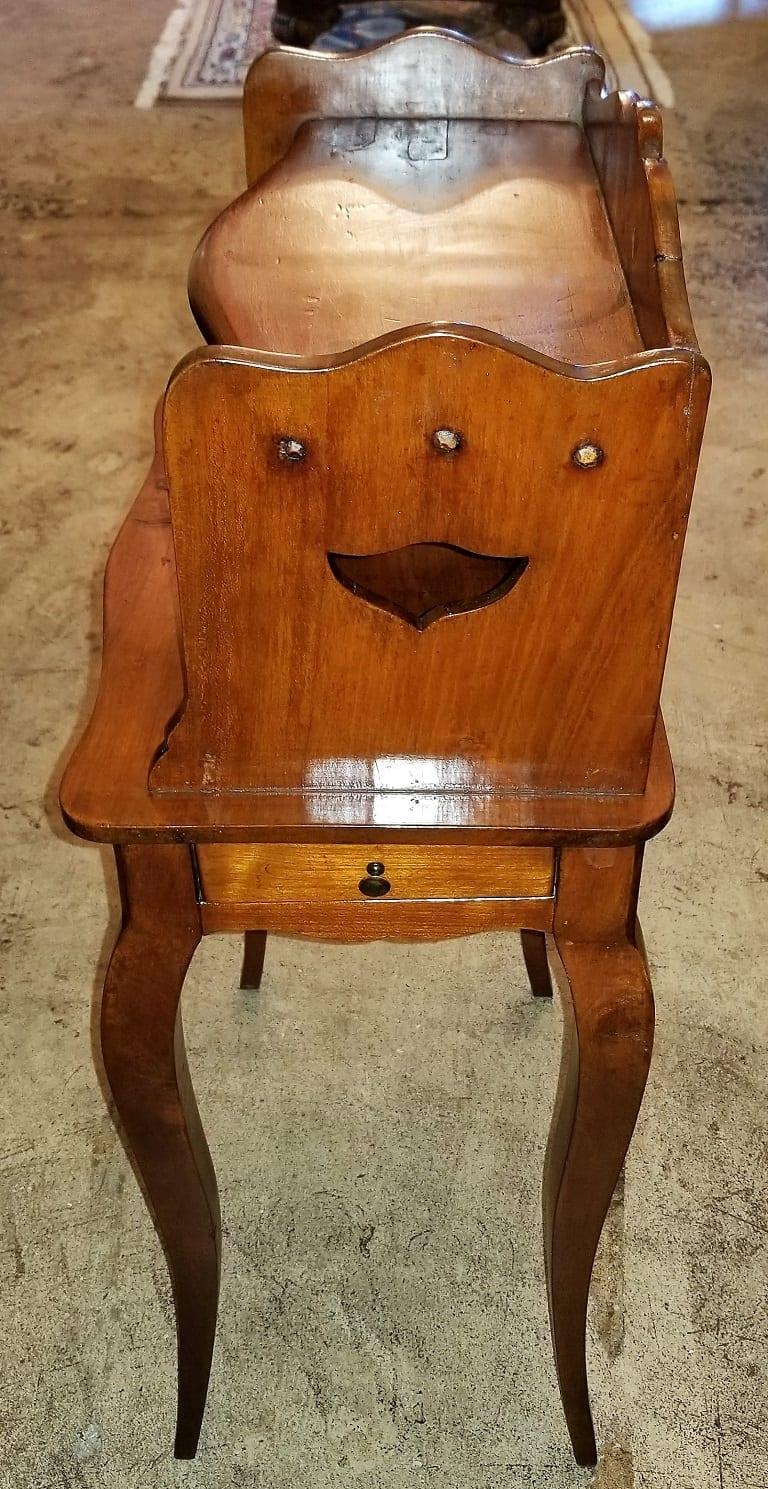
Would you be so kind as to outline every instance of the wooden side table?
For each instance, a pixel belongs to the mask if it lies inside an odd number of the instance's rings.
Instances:
[[[592,1261],[643,1094],[652,1049],[653,997],[636,911],[644,842],[668,821],[675,787],[658,699],[709,385],[686,302],[674,200],[655,106],[602,91],[602,62],[582,49],[543,62],[513,63],[439,31],[413,32],[361,57],[274,51],[254,64],[244,96],[249,188],[210,228],[192,262],[189,294],[209,346],[192,352],[170,377],[153,468],[117,539],[107,568],[102,679],[92,718],[68,765],[60,797],[71,830],[114,846],[125,916],[105,982],[100,1023],[104,1062],[119,1115],[168,1256],[176,1305],[179,1363],[178,1456],[196,1452],[216,1327],[220,1231],[215,1181],[186,1069],[179,1002],[187,966],[202,935],[226,930],[246,935],[245,982],[257,986],[269,932],[342,940],[433,939],[503,928],[520,931],[534,993],[548,995],[551,958],[566,1010],[563,1062],[544,1177],[544,1243],[553,1343],[565,1414],[578,1463],[596,1461],[585,1364],[585,1328]]]

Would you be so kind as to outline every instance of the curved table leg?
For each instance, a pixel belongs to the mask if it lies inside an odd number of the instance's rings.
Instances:
[[[258,990],[261,984],[267,939],[267,933],[262,931],[246,931],[244,938],[244,947],[243,960],[239,987],[243,990]]]
[[[587,1306],[592,1267],[605,1217],[631,1138],[646,1083],[653,1043],[654,1009],[650,980],[635,915],[641,853],[631,848],[615,850],[566,850],[562,856],[554,934],[565,1024],[561,1074],[546,1160],[543,1198],[545,1258],[553,1346],[563,1405],[577,1463],[593,1465],[597,1458],[589,1398],[585,1357]]]
[[[553,990],[548,960],[545,932],[524,930],[520,933],[524,959],[532,993],[535,997],[552,997]]]
[[[206,1399],[216,1325],[220,1261],[220,1216],[215,1178],[189,1078],[179,1004],[184,977],[201,934],[189,849],[184,845],[158,844],[116,848],[124,922],[109,964],[101,1001],[101,1046],[105,1070],[128,1151],[165,1250],[172,1283],[176,1313],[178,1356],[178,1407],[175,1450],[177,1458],[195,1456]]]

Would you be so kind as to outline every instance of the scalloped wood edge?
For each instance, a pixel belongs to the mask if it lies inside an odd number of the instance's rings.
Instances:
[[[418,118],[441,117],[499,120],[545,120],[575,123],[585,130],[645,344],[650,350],[667,346],[698,349],[685,283],[676,199],[670,169],[664,157],[661,112],[656,104],[629,92],[606,93],[604,60],[590,47],[573,48],[542,59],[516,59],[449,30],[421,26],[357,53],[333,54],[280,46],[262,55],[251,65],[244,88],[243,109],[247,179],[250,186],[285,156],[299,128],[311,118]],[[602,146],[612,136],[610,151]]]
[[[698,348],[685,283],[676,197],[671,172],[663,153],[663,124],[660,106],[631,92],[606,93],[590,82],[585,95],[584,123],[611,225],[646,346]],[[601,148],[612,135],[612,148]]]
[[[442,117],[491,120],[524,119],[581,122],[586,85],[604,83],[605,63],[593,49],[581,46],[541,59],[517,59],[446,29],[421,26],[361,52],[335,54],[282,46],[266,52],[251,65],[244,87],[243,108],[247,181],[251,185],[284,156],[300,126],[311,118],[414,118]]]
[[[113,547],[105,578],[104,641],[100,684],[91,717],[66,769],[59,798],[66,823],[79,836],[102,842],[162,840],[213,841],[271,841],[368,840],[405,836],[421,842],[465,841],[477,831],[486,840],[522,844],[577,842],[597,844],[626,843],[651,837],[663,827],[671,814],[674,798],[674,778],[661,716],[657,722],[646,791],[639,794],[463,795],[454,802],[456,816],[444,825],[430,826],[423,793],[399,798],[398,822],[376,823],[376,793],[325,793],[317,800],[291,795],[230,795],[215,799],[195,793],[152,796],[147,786],[150,767],[185,694],[179,643],[173,541],[157,419],[157,454],[144,486]],[[521,354],[561,375],[594,380],[662,362],[690,363],[692,404],[705,362],[690,348],[643,354],[598,368],[564,367],[524,347]],[[468,331],[467,327],[429,328],[394,333],[330,360],[334,366],[350,362],[416,335],[473,337],[513,349],[502,337]],[[202,358],[276,367],[280,358],[257,358],[240,348],[211,348],[192,353],[177,367],[173,381]],[[113,757],[115,738],[120,738],[120,767],[113,774],[106,800],[100,764]],[[284,371],[305,371],[296,360],[282,359]]]
[[[692,377],[697,370],[709,374],[708,364],[696,346],[682,345],[646,349],[612,361],[584,364],[563,361],[522,343],[516,342],[497,332],[464,323],[426,322],[393,330],[355,346],[314,358],[231,345],[208,345],[196,347],[181,359],[169,378],[167,390],[191,367],[199,362],[231,363],[284,372],[324,373],[381,353],[398,344],[427,339],[450,338],[475,342],[498,348],[559,376],[581,381],[597,381],[629,373],[654,364],[685,361],[690,364]]]

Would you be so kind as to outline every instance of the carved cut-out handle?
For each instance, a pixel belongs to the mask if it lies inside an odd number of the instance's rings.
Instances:
[[[420,632],[440,619],[485,607],[498,601],[512,589],[527,567],[528,556],[501,557],[479,554],[451,544],[419,543],[382,553],[363,555],[328,554],[328,562],[334,576],[350,593],[405,621]]]

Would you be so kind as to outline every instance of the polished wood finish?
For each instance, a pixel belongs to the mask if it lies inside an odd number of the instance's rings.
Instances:
[[[602,94],[598,87],[590,83],[585,94],[584,123],[601,190],[633,304],[637,323],[645,346],[697,346],[685,284],[676,200],[670,170],[663,156],[663,127],[659,106],[625,93]]]
[[[387,612],[407,621],[420,631],[446,616],[460,614],[495,602],[511,589],[525,571],[527,559],[514,556],[504,558],[473,554],[454,545],[430,543],[410,544],[384,554],[352,555],[328,554],[331,572],[354,595],[359,595]]]
[[[66,769],[60,793],[64,817],[75,832],[98,841],[223,840],[316,842],[325,838],[370,843],[406,835],[416,842],[467,841],[480,832],[484,842],[517,844],[630,841],[652,835],[664,825],[673,807],[674,781],[663,725],[659,717],[654,733],[647,785],[643,792],[601,796],[450,793],[451,774],[437,775],[430,789],[419,791],[406,780],[380,779],[369,792],[358,792],[337,781],[335,789],[290,795],[186,793],[150,794],[147,781],[170,719],[177,715],[183,698],[183,678],[177,620],[175,558],[161,455],[157,455],[141,492],[114,545],[105,580],[104,635],[101,682],[92,717]]]
[[[563,1404],[577,1462],[590,1466],[597,1458],[586,1373],[586,1319],[591,1271],[605,1217],[631,1138],[647,1078],[653,1042],[654,1002],[636,914],[642,847],[562,853],[553,939],[565,1025],[560,1078],[545,1164],[543,1203],[545,1256],[552,1337]]]
[[[169,385],[165,403],[165,445],[184,637],[187,697],[149,779],[152,793],[323,793],[345,786],[357,792],[443,789],[445,793],[640,792],[646,784],[669,626],[692,487],[691,441],[698,445],[706,369],[698,354],[684,350],[642,357],[613,375],[570,376],[489,336],[454,329],[393,338],[375,352],[334,362],[325,376],[258,362],[247,352],[207,350],[188,358]],[[449,542],[479,553],[525,555],[529,564],[520,582],[497,604],[441,621],[423,633],[347,592],[330,571],[328,552],[381,552],[419,541]],[[587,473],[574,466],[571,452],[588,436],[605,449],[604,463]],[[453,459],[436,454],[430,434],[445,424],[463,432],[463,446]],[[307,443],[305,461],[281,462],[274,451],[284,430]],[[249,706],[257,696],[271,699],[267,713]],[[365,502],[349,503],[349,491],[365,492]]]
[[[346,120],[394,119],[507,120],[515,119],[581,121],[585,89],[590,81],[602,85],[606,73],[602,59],[590,48],[573,48],[554,57],[531,61],[516,60],[447,31],[425,26],[396,37],[385,45],[344,55],[302,51],[288,46],[263,53],[250,67],[244,87],[243,112],[247,181],[252,184],[285,155],[302,123],[315,118]]]
[[[566,1420],[579,1463],[596,1460],[584,1354],[589,1281],[599,1235],[643,1095],[653,1036],[653,999],[636,911],[643,843],[668,820],[675,790],[658,697],[709,384],[687,312],[673,195],[652,107],[598,95],[603,66],[589,53],[518,66],[443,34],[417,33],[357,60],[291,54],[257,63],[246,92],[246,129],[252,172],[272,169],[207,235],[191,274],[196,311],[207,331],[257,345],[206,348],[184,359],[169,383],[153,468],[113,548],[106,574],[102,676],[93,714],[61,783],[62,812],[76,833],[116,845],[125,919],[107,978],[101,1019],[105,1066],[134,1160],[169,1256],[179,1328],[178,1453],[195,1451],[216,1325],[219,1225],[215,1186],[185,1070],[178,1005],[184,973],[201,933],[246,933],[242,985],[259,986],[268,932],[347,941],[421,939],[518,929],[533,994],[550,995],[550,956],[564,996],[565,1050],[544,1181],[545,1256],[553,1342]]]
[[[584,132],[631,301],[636,333],[644,347],[697,346],[685,286],[675,192],[663,149],[662,119],[658,106],[629,93],[604,93],[605,64],[590,48],[573,49],[539,61],[516,61],[433,28],[419,28],[368,52],[332,57],[285,47],[256,59],[246,80],[243,111],[248,184],[259,183],[285,157],[306,121],[338,121],[343,141],[344,121],[353,125],[346,147],[353,152],[352,180],[344,183],[358,190],[355,139],[366,149],[368,192],[385,166],[376,171],[378,121],[417,122],[415,157],[408,162],[413,176],[426,169],[449,190],[457,168],[470,181],[473,171],[450,148],[437,149],[443,126],[455,142],[457,126],[468,125],[465,143],[472,139],[478,192],[483,190],[484,155],[493,171],[493,127],[486,133],[482,125],[501,124],[501,136],[511,143],[510,121],[569,124]],[[193,305],[202,323],[212,310],[197,256],[190,271]],[[249,196],[228,208],[221,231],[238,240],[232,218],[244,217]],[[583,168],[553,177],[574,191]],[[266,181],[268,190],[279,190],[283,175]],[[321,156],[323,131],[317,130],[313,148]],[[398,180],[395,163],[388,168],[390,186]],[[537,127],[534,134],[541,147],[548,134]],[[550,259],[553,245],[544,240],[544,255]],[[568,132],[551,135],[565,146]],[[242,344],[258,346],[264,343],[249,336]],[[488,251],[488,239],[478,245],[481,257]],[[563,290],[570,295],[571,284],[564,275]],[[473,322],[493,328],[480,315]],[[486,231],[495,232],[492,219],[485,224]],[[265,225],[250,207],[253,221]],[[577,352],[574,361],[590,360]]]
[[[435,940],[493,929],[521,929],[528,925],[550,929],[553,923],[554,854],[547,848],[417,847],[382,842],[364,845],[332,844],[239,845],[199,844],[195,853],[200,889],[202,922],[204,931],[251,931],[252,926],[317,939],[346,940]],[[361,888],[371,863],[378,860],[391,888],[382,898],[368,898]],[[254,966],[260,978],[259,950],[254,948]]]
[[[183,845],[159,844],[150,847],[126,846],[115,849],[124,919],[108,968],[101,1001],[100,1040],[104,1069],[128,1150],[165,1250],[173,1288],[178,1340],[178,1411],[175,1452],[180,1459],[195,1456],[203,1414],[215,1336],[220,1266],[220,1216],[216,1182],[188,1073],[179,1001],[185,974],[202,932],[189,849]]]
[[[382,860],[390,887],[386,904],[414,901],[551,897],[554,879],[554,853],[548,848],[421,847],[395,844],[342,845],[327,843],[308,853],[304,845],[199,845],[197,855],[202,898],[222,902],[263,903],[268,906],[287,900],[353,904],[361,903],[360,881],[366,877],[368,862]]]
[[[477,934],[493,930],[522,930],[525,926],[548,932],[552,928],[554,900],[542,897],[507,899],[500,896],[497,900],[484,899],[399,901],[383,900],[352,902],[276,901],[267,906],[262,903],[204,901],[201,905],[201,917],[204,933],[245,932],[266,920],[268,931],[320,941],[348,942],[391,941],[435,941]]]
[[[570,122],[435,119],[419,120],[320,120],[303,126],[288,156],[217,218],[193,257],[189,279],[190,302],[208,340],[320,358],[423,321],[459,322],[484,328],[564,361],[587,364],[609,361],[643,349],[631,301],[583,128]],[[404,266],[419,265],[404,285]]]

